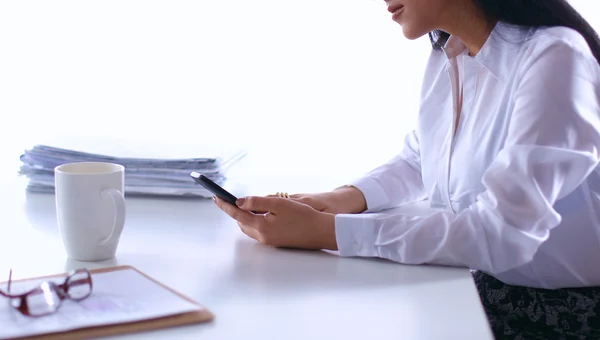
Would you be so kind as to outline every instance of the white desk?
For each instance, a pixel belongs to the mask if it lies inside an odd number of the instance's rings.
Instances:
[[[57,273],[84,266],[91,268],[115,265],[132,265],[206,306],[217,316],[212,323],[124,336],[120,338],[169,339],[184,338],[207,339],[406,339],[470,339],[483,340],[492,338],[470,274],[469,270],[421,266],[406,266],[376,259],[351,259],[324,252],[280,250],[259,245],[241,233],[234,222],[215,207],[211,200],[127,199],[128,217],[116,258],[107,262],[93,263],[74,262],[66,259],[57,229],[53,195],[27,195],[17,189],[16,196],[3,196],[1,201],[3,220],[0,229],[0,280],[5,280],[11,266],[16,278]]]

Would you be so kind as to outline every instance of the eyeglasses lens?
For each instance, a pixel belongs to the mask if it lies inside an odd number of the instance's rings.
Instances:
[[[26,301],[28,309],[30,315],[35,316],[39,316],[48,314],[53,312],[57,310],[61,302],[60,298],[57,291],[49,284],[45,282],[39,287],[26,296]]]
[[[78,300],[83,299],[87,297],[91,294],[92,287],[90,283],[90,274],[87,272],[77,272],[68,279],[67,283],[68,291],[66,292],[70,298],[74,300]]]

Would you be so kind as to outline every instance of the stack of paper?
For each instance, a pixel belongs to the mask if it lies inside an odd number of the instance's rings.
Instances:
[[[190,176],[191,171],[195,171],[203,174],[222,186],[226,179],[225,170],[244,157],[246,153],[242,151],[219,156],[187,158],[162,158],[110,156],[105,154],[93,153],[47,145],[36,145],[21,155],[21,161],[20,174],[28,178],[28,191],[35,192],[54,193],[54,168],[65,163],[82,162],[109,162],[123,165],[125,169],[125,195],[189,196],[210,197],[214,195],[195,182]],[[124,153],[122,148],[119,153]]]

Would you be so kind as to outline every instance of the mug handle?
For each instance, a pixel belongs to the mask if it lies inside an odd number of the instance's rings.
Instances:
[[[120,191],[113,188],[109,188],[102,191],[100,196],[104,199],[111,199],[113,203],[114,209],[114,222],[112,230],[110,235],[105,239],[100,241],[99,244],[102,245],[115,242],[119,237],[123,229],[125,222],[125,202],[123,194]]]

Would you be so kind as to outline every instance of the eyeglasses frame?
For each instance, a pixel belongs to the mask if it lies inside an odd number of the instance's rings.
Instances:
[[[93,290],[92,274],[86,269],[79,269],[72,271],[66,276],[64,281],[62,284],[58,284],[51,281],[43,281],[36,287],[26,292],[18,294],[11,294],[10,290],[12,282],[12,270],[11,268],[6,292],[0,289],[0,296],[1,296],[11,299],[20,299],[19,307],[14,307],[25,316],[36,317],[44,316],[52,314],[58,310],[62,304],[63,300],[69,299],[75,301],[80,301],[89,297]],[[52,310],[46,313],[40,314],[31,314],[27,303],[27,299],[29,295],[37,294],[41,289],[42,293],[48,288],[42,286],[47,285],[49,290],[55,292],[59,298],[59,304]],[[82,297],[74,298],[69,294],[70,287],[82,284],[89,284],[90,288],[89,292]],[[80,279],[70,283],[70,281],[74,276],[82,273],[88,274],[85,279]]]

